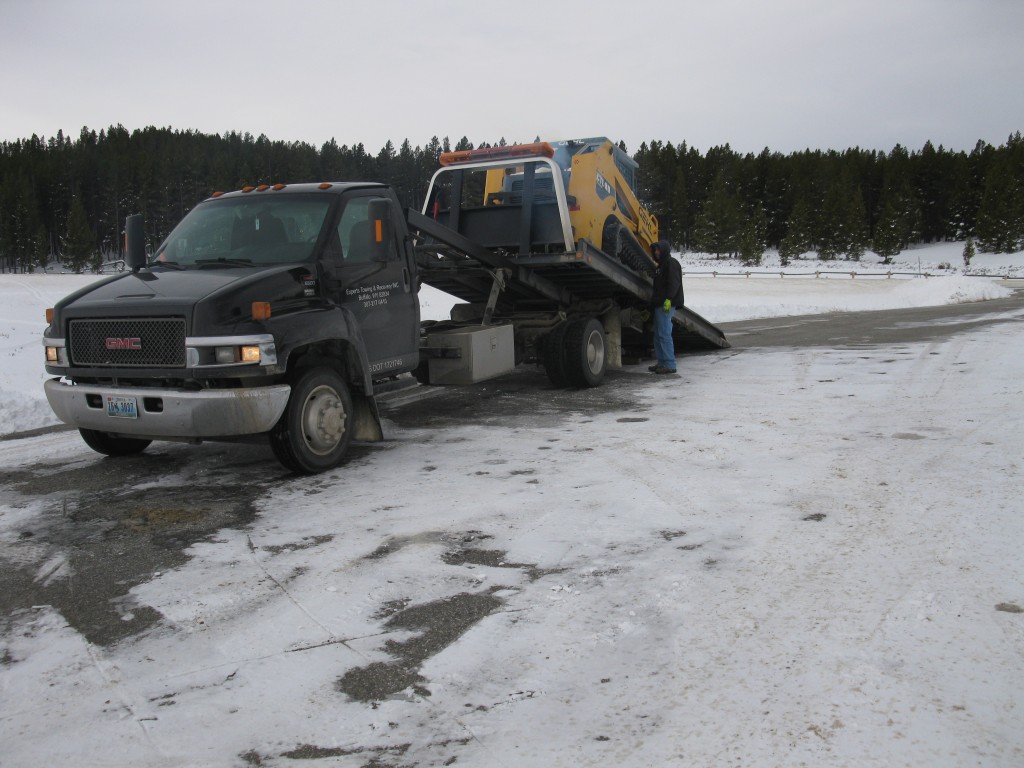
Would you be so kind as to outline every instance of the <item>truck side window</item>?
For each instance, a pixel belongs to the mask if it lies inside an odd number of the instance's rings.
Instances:
[[[370,248],[371,224],[368,214],[369,197],[352,198],[345,208],[339,220],[337,229],[342,251],[341,261],[344,265],[369,263],[372,259]],[[389,245],[393,256],[398,256],[393,240]]]

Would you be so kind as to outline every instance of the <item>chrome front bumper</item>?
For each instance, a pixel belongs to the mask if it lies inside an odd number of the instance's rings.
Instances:
[[[285,409],[290,393],[290,386],[284,385],[250,388],[193,391],[95,385],[73,385],[58,379],[49,379],[44,384],[45,393],[51,407],[60,420],[74,427],[145,438],[214,438],[267,432],[277,423]],[[136,398],[138,418],[108,417],[105,404],[107,396]]]

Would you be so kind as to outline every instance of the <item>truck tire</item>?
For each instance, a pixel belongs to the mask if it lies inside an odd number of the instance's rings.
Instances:
[[[607,366],[606,342],[603,325],[595,317],[572,320],[566,332],[564,347],[567,374],[570,387],[589,388],[598,386],[603,380]]]
[[[140,453],[146,449],[152,441],[145,439],[118,437],[105,432],[88,429],[79,429],[81,437],[90,448],[99,453],[114,457],[130,455]]]
[[[341,375],[334,367],[318,366],[300,370],[292,383],[292,389],[288,404],[282,417],[270,433],[270,444],[277,459],[288,469],[301,474],[313,474],[334,468],[342,462],[352,439],[354,410],[348,387]]]
[[[558,388],[564,388],[570,386],[565,349],[566,334],[572,321],[562,321],[553,328],[544,339],[542,357],[545,370],[552,384]]]

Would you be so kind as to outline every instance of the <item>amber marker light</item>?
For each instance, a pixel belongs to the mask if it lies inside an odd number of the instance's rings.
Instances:
[[[271,306],[269,302],[261,302],[257,301],[252,303],[252,316],[255,321],[263,321],[269,319],[271,316]]]
[[[45,311],[45,315],[46,321],[48,325],[52,324],[54,316],[54,308],[47,308]]]
[[[243,363],[259,363],[261,359],[260,346],[242,346],[240,349],[240,361]]]

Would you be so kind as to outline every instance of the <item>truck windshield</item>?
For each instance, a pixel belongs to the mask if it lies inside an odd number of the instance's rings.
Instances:
[[[250,197],[209,200],[198,205],[175,228],[158,249],[156,263],[167,262],[182,267],[213,265],[234,265],[296,263],[310,260],[332,200],[323,196],[282,195],[275,197]]]

